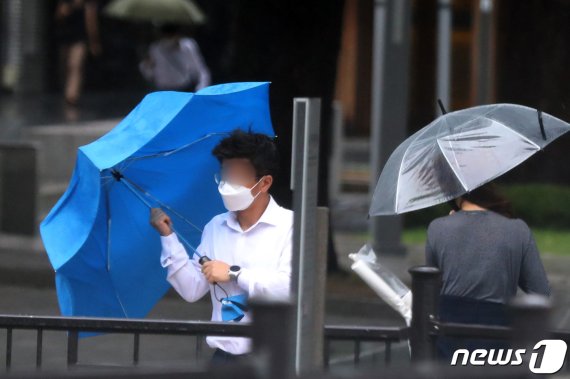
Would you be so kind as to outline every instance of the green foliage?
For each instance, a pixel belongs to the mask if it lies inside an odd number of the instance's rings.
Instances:
[[[570,187],[566,186],[543,184],[519,184],[515,185],[504,185],[500,187],[500,191],[511,201],[515,217],[523,219],[529,226],[537,228],[559,229],[570,229]],[[427,227],[432,219],[448,214],[450,208],[446,203],[438,206],[411,213],[405,215],[405,224],[407,228]]]

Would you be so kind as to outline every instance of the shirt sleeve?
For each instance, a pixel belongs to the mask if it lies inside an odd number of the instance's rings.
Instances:
[[[148,81],[152,81],[154,78],[154,71],[152,67],[152,65],[148,60],[144,60],[139,63],[139,70],[144,78]]]
[[[291,271],[292,241],[292,236],[293,228],[290,228],[283,248],[282,249],[278,265],[276,270],[242,268],[242,271],[238,278],[237,283],[241,289],[247,292],[250,298],[261,297],[265,297],[277,300],[285,300],[289,299],[290,293]]]
[[[189,51],[190,51],[192,59],[195,64],[195,69],[197,73],[197,79],[196,90],[199,90],[210,85],[211,81],[211,77],[210,72],[205,62],[198,45],[192,38],[188,42]]]
[[[519,279],[519,286],[524,292],[550,296],[551,291],[545,270],[539,255],[539,251],[531,231],[528,228],[528,242],[524,248]]]
[[[148,81],[153,81],[155,78],[155,69],[156,57],[155,59],[157,46],[153,43],[149,48],[148,53],[148,57],[144,60],[139,63],[139,70],[144,78]]]
[[[161,237],[162,249],[160,261],[162,266],[168,269],[167,280],[182,298],[189,302],[195,302],[204,296],[210,289],[209,284],[201,271],[200,265],[196,260],[190,259],[184,247],[180,242],[174,232],[168,236]],[[204,247],[202,243],[198,248],[199,251],[204,251]],[[202,238],[204,241],[204,234]]]

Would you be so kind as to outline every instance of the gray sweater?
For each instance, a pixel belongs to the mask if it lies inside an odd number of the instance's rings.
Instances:
[[[426,246],[426,264],[437,267],[442,271],[443,281],[442,294],[465,297],[480,300],[505,303],[517,293],[517,287],[528,293],[550,295],[550,288],[543,265],[540,259],[536,243],[529,228],[525,222],[519,219],[510,219],[491,211],[459,211],[452,215],[436,219],[429,225]]]

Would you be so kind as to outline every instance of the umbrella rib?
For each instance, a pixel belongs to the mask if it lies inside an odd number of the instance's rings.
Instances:
[[[173,154],[192,146],[197,143],[207,139],[213,136],[220,135],[226,135],[229,133],[223,132],[224,133],[217,132],[215,133],[210,133],[198,139],[187,144],[174,149],[164,151],[141,156],[131,157],[124,160],[127,161],[135,161],[152,158],[166,156]]]
[[[121,308],[125,316],[125,318],[129,318],[129,317],[123,304],[119,295],[115,289],[115,294]]]
[[[178,212],[171,207],[167,204],[163,202],[159,199],[143,188],[139,185],[135,183],[131,180],[123,176],[122,179],[126,181],[131,185],[137,189],[152,200],[159,204],[160,206],[165,208],[171,212],[192,227],[201,233],[204,231],[194,224],[183,215]],[[151,209],[152,207],[149,205]]]
[[[202,254],[198,252],[196,248],[186,240],[179,231],[175,229],[173,225],[170,226],[172,230],[177,236],[186,246],[190,248],[190,250],[200,258],[204,257],[203,256]]]
[[[395,210],[397,213],[399,212],[398,207],[398,199],[400,186],[399,183],[401,177],[401,173],[403,168],[403,164],[409,150],[409,145],[408,148],[404,151],[399,168],[398,179],[398,183],[396,187],[396,195],[395,199],[396,203],[395,206]],[[416,133],[415,136],[409,137],[414,139],[408,144],[413,146],[413,143],[419,139],[423,134],[427,133],[429,127],[425,127]],[[442,153],[446,160],[451,167],[464,189],[467,190],[467,189],[463,181],[455,171],[451,165],[449,161],[443,152]],[[438,120],[442,119],[447,115],[442,115],[432,122],[430,125]],[[438,143],[438,147],[439,146],[441,150],[441,147],[439,144],[439,140],[436,135],[435,139]]]
[[[449,166],[464,189],[465,191],[469,191],[469,189],[467,186],[464,182],[462,178],[449,160],[446,154],[442,151],[441,152],[447,162]],[[437,139],[437,144],[441,151],[442,149],[440,142],[442,140]],[[455,162],[458,164],[457,160],[455,158]]]
[[[420,130],[417,134],[414,139],[410,142],[408,148],[405,150],[401,160],[398,172],[398,181],[396,186],[395,207],[395,211],[398,212],[398,203],[400,188],[400,180],[404,162],[410,147],[416,140],[426,132],[425,130]]]
[[[535,147],[536,149],[541,150],[541,147],[534,142],[530,139],[509,126],[501,122],[494,119],[490,119],[493,121],[507,129]],[[446,154],[442,151],[442,154],[448,163],[455,175],[458,179],[466,192],[470,190],[449,160]],[[442,141],[439,139],[437,139],[438,145],[441,151],[442,147],[440,143]],[[452,148],[451,141],[447,141],[449,142],[449,147]],[[457,160],[454,161],[458,164]]]
[[[124,184],[126,188],[130,190],[134,195],[150,209],[152,208],[152,205],[139,194],[133,186],[139,187],[139,191],[142,191],[145,195],[149,196],[148,192],[145,192],[142,188],[124,177],[120,178],[125,180],[119,181]],[[202,257],[202,254],[198,252],[196,248],[191,244],[171,225],[172,230],[185,245],[191,249],[193,253],[199,256],[197,257]],[[175,211],[173,211],[183,219],[199,230],[201,233],[201,230],[191,223],[181,215],[180,215]]]
[[[107,221],[107,227],[106,260],[106,266],[108,273],[110,270],[110,257],[111,235],[111,230],[112,222],[110,208],[110,206],[109,189],[105,190],[106,199]]]
[[[409,149],[406,149],[403,156],[401,161],[400,164],[398,172],[398,178],[396,186],[395,207],[395,211],[398,212],[399,197],[400,187],[400,183],[401,175],[404,163],[408,150]]]
[[[110,201],[108,189],[105,193],[106,197],[107,221],[107,226],[106,261],[106,268],[110,276],[111,265],[110,267],[110,257],[111,235],[111,227],[112,221],[109,201]],[[125,317],[128,318],[128,315],[119,295],[115,287],[113,285],[114,292],[118,302]],[[112,276],[110,279],[112,280]]]

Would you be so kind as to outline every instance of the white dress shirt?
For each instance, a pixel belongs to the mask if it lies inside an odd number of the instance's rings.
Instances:
[[[246,231],[242,230],[234,211],[215,216],[204,228],[200,244],[196,251],[212,259],[222,261],[230,265],[239,265],[242,270],[237,282],[232,281],[220,284],[230,296],[246,293],[250,299],[261,295],[283,300],[288,299],[290,290],[292,238],[293,228],[293,212],[279,206],[271,196],[268,206],[258,221]],[[221,305],[214,296],[214,286],[210,285],[203,274],[196,254],[190,259],[184,247],[173,232],[169,236],[161,237],[162,246],[161,265],[168,269],[167,279],[182,298],[189,302],[195,302],[210,291],[212,303],[212,321],[222,321],[221,312]],[[235,337],[219,337],[209,336],[206,340],[210,348],[219,348],[231,354],[244,354],[251,351],[251,342],[249,338]],[[246,312],[241,322],[249,322],[251,319],[250,312]],[[222,290],[216,287],[217,298],[226,297]]]
[[[184,88],[195,82],[195,91],[210,85],[210,73],[208,68],[205,63],[199,48],[194,39],[185,37],[180,39],[176,45],[166,39],[161,40],[152,44],[149,49],[149,54],[150,62],[144,61],[140,63],[139,68],[144,77],[155,84],[158,89],[169,90]]]

